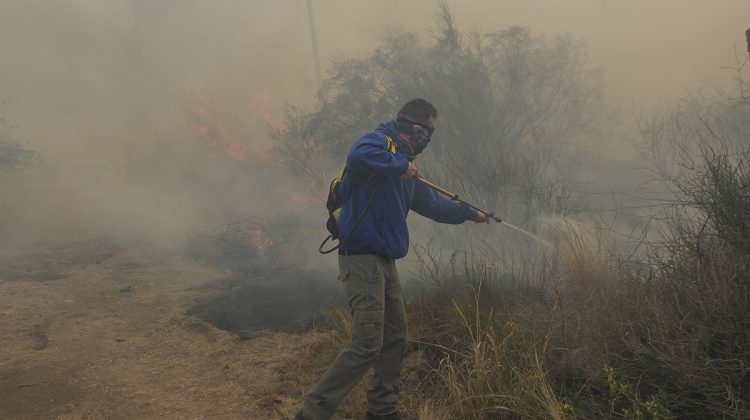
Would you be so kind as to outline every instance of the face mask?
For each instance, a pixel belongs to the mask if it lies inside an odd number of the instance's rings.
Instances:
[[[407,144],[411,150],[411,154],[415,157],[423,151],[427,146],[431,139],[429,133],[423,128],[419,126],[414,126],[413,133],[408,140]]]
[[[408,156],[410,160],[414,160],[427,146],[431,139],[431,135],[434,128],[430,127],[426,127],[422,124],[407,117],[399,116],[396,122],[397,128],[401,134],[400,138],[409,150]]]

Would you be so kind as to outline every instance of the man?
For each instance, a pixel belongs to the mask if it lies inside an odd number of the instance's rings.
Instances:
[[[329,419],[338,405],[368,370],[372,367],[373,377],[367,396],[367,420],[381,419],[398,420],[397,405],[401,367],[406,343],[406,317],[401,287],[394,260],[407,255],[409,239],[406,218],[410,209],[437,222],[459,224],[469,220],[485,223],[486,215],[442,196],[415,181],[418,173],[414,160],[430,140],[437,118],[437,109],[424,99],[413,99],[402,107],[395,120],[382,124],[355,142],[348,155],[345,174],[339,188],[340,196],[346,199],[339,221],[339,278],[345,288],[353,321],[351,342],[338,356],[305,401],[295,420]]]

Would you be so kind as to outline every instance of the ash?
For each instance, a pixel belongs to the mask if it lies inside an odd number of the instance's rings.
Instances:
[[[187,311],[188,315],[195,315],[221,329],[236,333],[242,338],[250,338],[265,330],[296,332],[324,326],[324,314],[326,310],[343,302],[343,295],[335,281],[335,273],[329,269],[321,268],[319,259],[314,261],[309,247],[318,231],[304,228],[300,223],[290,219],[272,220],[255,217],[247,217],[212,231],[195,235],[186,242],[185,251],[190,257],[228,273],[228,277],[209,286],[218,290],[211,298],[198,302]]]

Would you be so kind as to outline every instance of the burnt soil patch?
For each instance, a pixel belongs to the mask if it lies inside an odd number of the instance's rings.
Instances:
[[[258,331],[267,330],[294,332],[300,332],[323,326],[327,309],[343,301],[343,294],[329,279],[325,280],[320,273],[292,269],[273,279],[236,275],[221,281],[218,286],[220,290],[218,295],[198,302],[188,310],[187,314],[196,316],[220,329],[232,332],[246,338],[254,336]]]
[[[219,329],[237,334],[242,338],[253,338],[263,331],[300,332],[327,327],[327,315],[331,309],[347,306],[344,291],[336,277],[336,267],[331,264],[322,264],[322,255],[309,253],[319,244],[319,230],[310,230],[300,222],[301,218],[273,218],[245,217],[237,221],[195,234],[187,239],[182,250],[185,255],[199,263],[229,274],[223,281],[206,283],[202,288],[211,290],[210,297],[198,300],[187,310],[186,315],[195,316]],[[402,284],[407,303],[427,292],[429,286],[416,279],[405,279]]]
[[[230,274],[225,280],[206,286],[219,289],[211,297],[197,302],[188,310],[186,314],[196,316],[222,330],[233,332],[243,337],[252,337],[256,332],[264,330],[299,332],[323,326],[325,310],[343,302],[343,293],[335,278],[335,272],[317,266],[314,257],[310,257],[308,237],[311,233],[296,219],[246,217],[235,222],[192,236],[185,244],[184,251],[189,257],[202,263]]]

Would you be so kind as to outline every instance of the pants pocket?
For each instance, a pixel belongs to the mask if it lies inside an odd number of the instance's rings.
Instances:
[[[343,282],[344,281],[348,278],[349,274],[349,269],[346,267],[342,267],[339,269],[338,280]]]
[[[383,326],[384,310],[355,311],[353,322],[352,346],[359,349],[368,356],[373,356],[379,353],[383,343]]]

